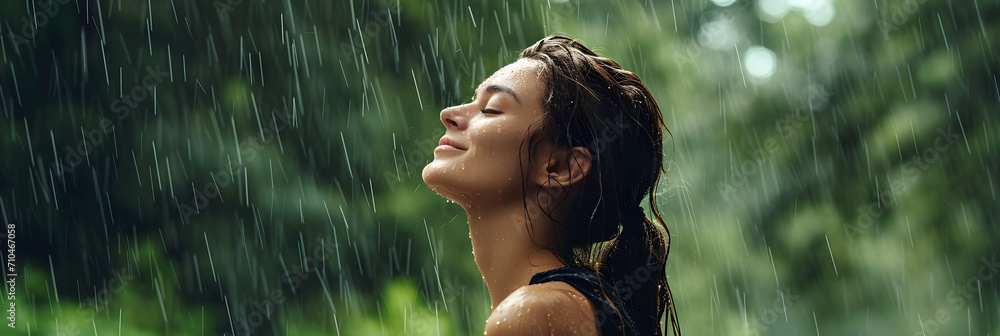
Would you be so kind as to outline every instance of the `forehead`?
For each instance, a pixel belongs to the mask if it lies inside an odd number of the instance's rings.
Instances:
[[[541,92],[544,87],[543,78],[543,70],[542,63],[536,60],[520,59],[519,60],[504,67],[498,70],[492,75],[481,83],[476,90],[476,94],[482,94],[484,89],[491,85],[502,85],[510,88],[514,91],[521,97],[535,97],[532,99],[540,102]]]

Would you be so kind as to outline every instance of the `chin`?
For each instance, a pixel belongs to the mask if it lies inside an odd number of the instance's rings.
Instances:
[[[443,197],[453,200],[453,195],[451,195],[456,189],[454,185],[456,183],[452,179],[455,175],[449,176],[447,167],[441,166],[442,162],[437,161],[433,161],[423,168],[422,173],[422,179],[427,186]]]
[[[422,174],[423,181],[428,187],[440,196],[446,199],[458,204],[463,207],[469,206],[477,202],[472,196],[483,194],[475,185],[470,185],[470,176],[461,176],[453,169],[447,167],[445,162],[435,161],[424,167]]]

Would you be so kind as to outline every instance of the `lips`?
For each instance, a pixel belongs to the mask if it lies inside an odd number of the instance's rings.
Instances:
[[[467,150],[467,146],[462,145],[446,136],[441,138],[438,145],[441,146],[450,146],[460,150]]]

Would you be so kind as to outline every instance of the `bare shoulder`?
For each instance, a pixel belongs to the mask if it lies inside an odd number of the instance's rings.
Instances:
[[[580,294],[575,288],[564,282],[557,281],[525,286],[513,292],[496,307],[487,322],[484,334],[491,336],[520,335],[599,335],[593,307],[587,298]]]

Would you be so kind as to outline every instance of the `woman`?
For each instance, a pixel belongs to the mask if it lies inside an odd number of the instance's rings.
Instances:
[[[662,223],[656,204],[654,190],[662,170],[662,117],[655,100],[636,75],[623,69],[611,59],[600,57],[579,42],[562,36],[548,36],[523,51],[517,61],[495,72],[478,87],[472,102],[444,109],[440,115],[446,131],[422,175],[425,183],[439,194],[461,205],[467,213],[475,260],[490,293],[492,313],[484,330],[487,335],[662,335],[660,321],[667,310],[674,334],[679,334],[676,312],[664,272],[668,245],[654,221],[647,219],[639,202],[648,195],[652,214]]]

